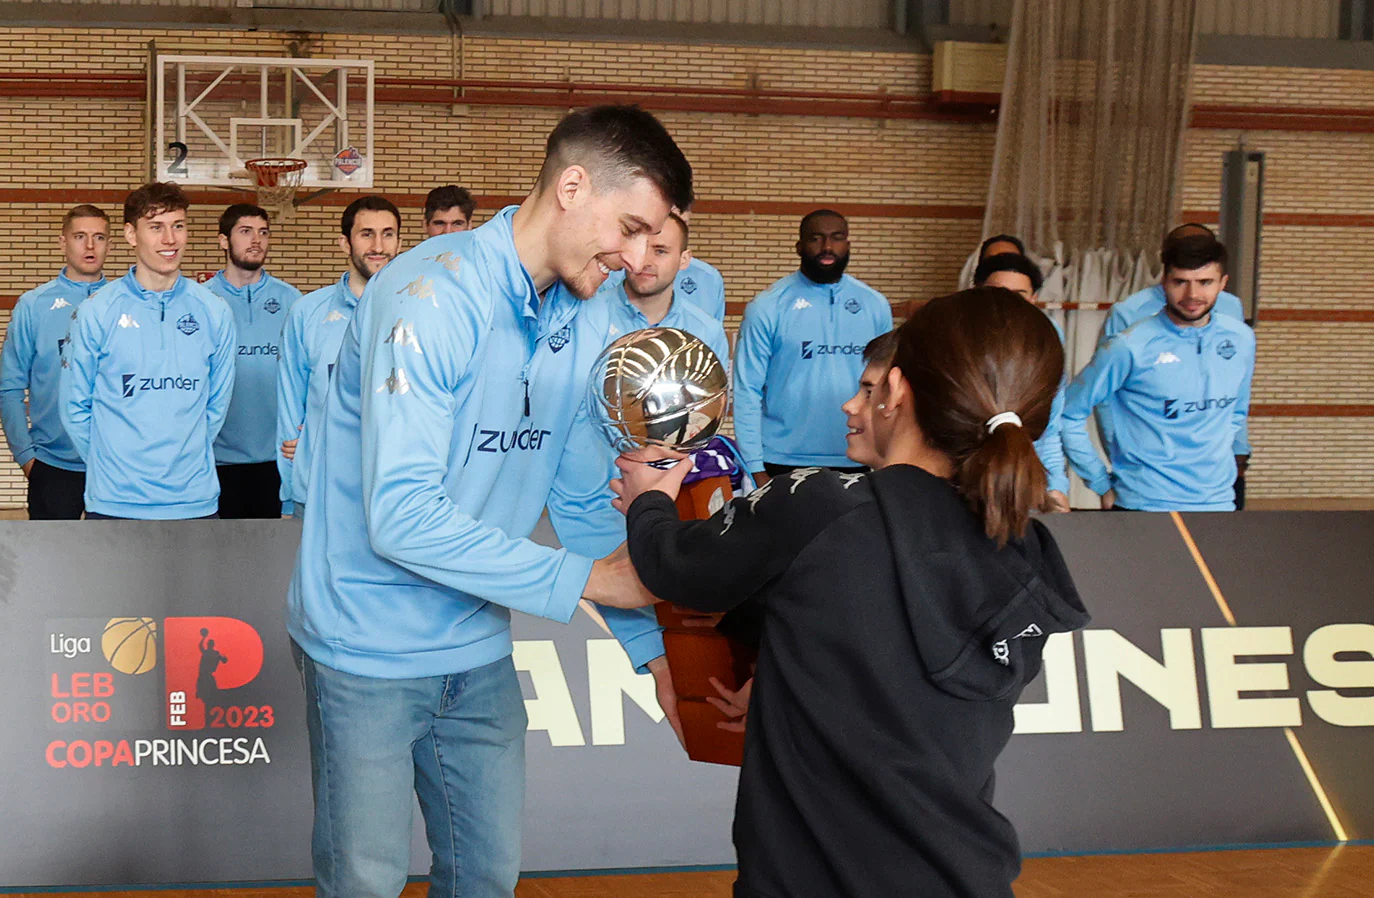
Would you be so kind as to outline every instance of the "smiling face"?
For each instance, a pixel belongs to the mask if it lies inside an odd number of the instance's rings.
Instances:
[[[59,240],[69,271],[84,278],[95,278],[102,271],[108,248],[109,224],[106,220],[94,217],[79,217],[71,220],[61,234]]]
[[[385,266],[399,252],[399,223],[391,211],[362,209],[357,212],[349,237],[339,236],[339,247],[349,256],[351,269],[363,282],[367,281]]]
[[[270,243],[270,227],[267,220],[254,216],[246,216],[239,219],[233,226],[228,236],[220,234],[218,238],[221,249],[227,253],[230,263],[244,271],[257,271],[265,264]]]
[[[555,183],[558,217],[549,234],[549,266],[574,296],[585,300],[593,296],[613,270],[639,271],[645,266],[650,238],[662,230],[672,208],[661,190],[647,177],[630,177],[620,186],[597,190],[588,171],[580,166],[569,166]]]
[[[881,390],[890,367],[890,361],[884,362],[870,362],[863,371],[858,392],[841,407],[847,418],[846,456],[858,465],[876,468],[883,465],[874,436],[875,391]]]
[[[138,267],[161,277],[173,277],[179,272],[183,252],[187,243],[186,210],[180,209],[152,213],[124,226],[126,239],[134,249]]]
[[[1188,326],[1198,326],[1205,325],[1220,293],[1228,282],[1219,264],[1210,263],[1196,269],[1169,268],[1165,273],[1163,283],[1169,317],[1178,324]]]
[[[670,216],[660,232],[649,237],[647,252],[643,264],[637,269],[627,267],[626,290],[632,297],[646,298],[660,295],[671,288],[678,272],[687,267],[690,257],[684,245],[685,234],[680,224]]]

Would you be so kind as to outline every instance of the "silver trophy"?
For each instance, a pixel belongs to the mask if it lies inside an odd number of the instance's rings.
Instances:
[[[688,451],[704,446],[718,431],[728,406],[728,379],[726,370],[713,351],[695,336],[674,328],[650,328],[628,333],[609,345],[594,363],[588,385],[591,414],[615,450],[622,453],[649,446],[657,446],[676,451]]]

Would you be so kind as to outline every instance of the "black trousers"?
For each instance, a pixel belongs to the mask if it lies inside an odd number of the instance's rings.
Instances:
[[[787,465],[764,462],[765,473],[771,478],[778,477],[807,466]],[[864,473],[869,469],[862,466],[831,466],[826,469],[840,473]]]
[[[279,519],[282,514],[282,503],[279,495],[280,487],[280,476],[275,462],[217,466],[221,492],[219,503],[219,518],[224,519]]]
[[[35,459],[29,475],[27,501],[30,520],[79,520],[84,510],[84,491],[86,475],[81,471],[70,471],[52,466]]]

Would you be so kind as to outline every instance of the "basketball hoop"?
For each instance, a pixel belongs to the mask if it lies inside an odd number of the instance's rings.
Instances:
[[[248,160],[243,164],[254,184],[259,206],[284,210],[291,206],[295,195],[301,184],[307,164],[305,160],[287,157],[271,157]]]

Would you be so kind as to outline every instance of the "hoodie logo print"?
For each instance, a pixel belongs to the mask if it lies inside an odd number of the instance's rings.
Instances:
[[[393,344],[399,347],[409,346],[418,354],[424,355],[415,333],[413,324],[407,324],[402,319],[398,319],[384,342],[388,344]]]
[[[792,482],[788,495],[794,495],[799,487],[810,477],[820,472],[822,468],[816,467],[810,467],[795,470],[789,475]]]
[[[861,473],[847,473],[839,475],[842,484],[842,488],[847,491],[852,486],[861,481],[866,476]]]
[[[200,326],[194,317],[188,313],[179,319],[176,326],[179,331],[188,336],[192,335],[199,330]]]
[[[1003,638],[992,645],[992,654],[995,661],[1004,666],[1010,666],[1009,640]],[[1042,630],[1036,623],[1031,623],[1010,639],[1032,638],[1044,635]]]
[[[736,507],[734,503],[730,503],[726,508],[723,518],[723,522],[724,526],[720,534],[722,536],[729,532],[734,522],[736,511]]]
[[[404,395],[410,391],[410,384],[403,368],[393,368],[381,387],[376,388],[375,392],[380,393],[384,391],[394,395]]]
[[[770,480],[769,482],[749,493],[746,498],[751,514],[755,511],[756,506],[770,490],[774,481]]]
[[[117,325],[121,328],[140,328],[140,326],[133,316],[127,313],[121,315]]]
[[[451,272],[458,272],[460,265],[461,257],[454,253],[446,251],[433,257],[427,257],[424,261],[433,261],[438,262]]]

